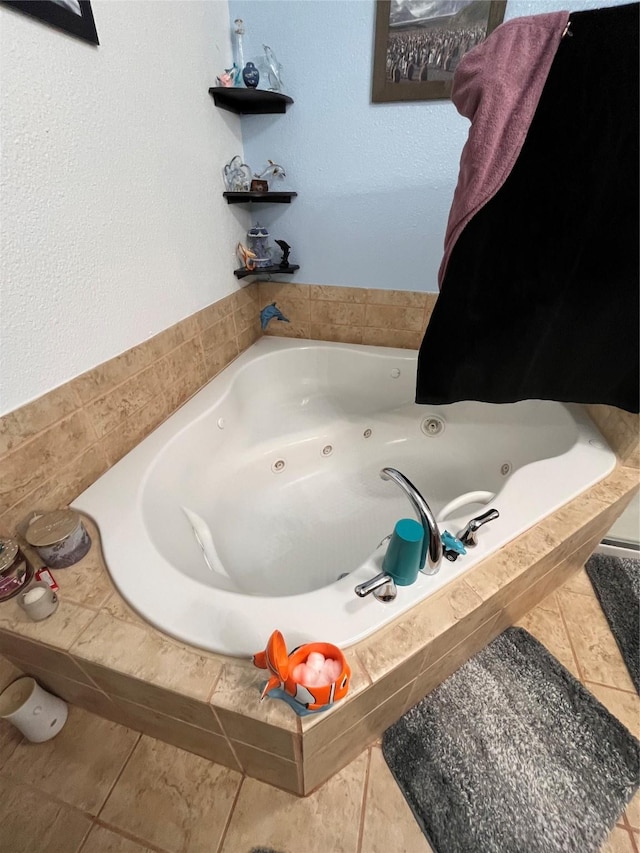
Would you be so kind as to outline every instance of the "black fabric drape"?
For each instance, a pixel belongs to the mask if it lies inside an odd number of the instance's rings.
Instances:
[[[437,404],[470,399],[498,403],[529,399],[551,399],[563,402],[610,404],[634,412],[638,412],[640,348],[638,171],[638,3],[571,14],[571,35],[561,42],[519,158],[502,188],[468,223],[454,247],[439,297],[419,352],[416,402]]]

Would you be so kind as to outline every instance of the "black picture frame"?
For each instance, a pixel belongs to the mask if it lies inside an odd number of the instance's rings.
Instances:
[[[452,16],[445,11],[451,7],[449,0],[441,0],[444,15],[424,19],[407,18],[412,1],[418,6],[425,6],[418,0],[411,0],[402,4],[406,20],[391,22],[392,0],[377,0],[376,9],[372,86],[372,102],[379,103],[446,99],[450,98],[455,67],[466,51],[464,47],[466,42],[477,39],[471,46],[481,42],[503,21],[507,0],[468,0],[462,8]],[[437,63],[428,61],[420,65],[412,60],[406,68],[407,55],[411,55],[412,47],[406,44],[393,50],[393,42],[398,42],[404,33],[409,39],[413,33],[422,36],[440,31],[450,32],[452,23],[456,23],[454,47],[458,51],[454,57],[450,48],[446,56],[440,52]],[[479,40],[476,33],[464,39],[458,37],[464,30],[464,23],[470,28],[477,27],[486,30]],[[412,55],[430,53],[429,47],[433,44],[435,53],[439,51],[435,39],[423,45]],[[394,10],[400,4],[394,3]]]
[[[99,41],[92,10],[90,0],[71,0],[67,4],[53,0],[1,0],[3,4],[44,22],[92,44],[98,45]],[[72,10],[72,5],[79,8],[78,12]]]

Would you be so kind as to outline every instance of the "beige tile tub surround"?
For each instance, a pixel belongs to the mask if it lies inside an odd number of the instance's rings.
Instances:
[[[67,505],[187,400],[262,335],[258,313],[266,305],[275,300],[291,322],[271,322],[266,334],[417,349],[435,304],[436,294],[301,284],[254,282],[178,323],[159,334],[0,419],[0,535],[11,535],[19,522],[33,509],[56,509]]]
[[[407,709],[489,641],[576,573],[637,489],[637,417],[610,407],[587,407],[623,462],[612,474],[453,583],[372,637],[346,651],[354,675],[349,696],[329,712],[300,720],[281,701],[256,701],[263,674],[244,661],[204,652],[168,637],[137,617],[115,590],[105,569],[94,524],[86,519],[95,546],[79,565],[57,572],[61,603],[57,613],[43,623],[31,623],[15,601],[0,603],[0,652],[11,661],[3,676],[25,671],[70,703],[293,793],[307,795],[344,766]],[[231,295],[146,342],[0,420],[0,530],[11,531],[30,509],[63,507],[195,391],[260,336],[259,310],[274,300],[292,323],[271,323],[268,334],[413,348],[417,347],[435,302],[435,294],[260,282]],[[10,738],[0,749],[5,758],[12,755],[19,740]],[[558,653],[565,653],[558,635]]]
[[[628,412],[613,406],[591,404],[585,407],[589,415],[617,455],[622,464],[636,469],[640,468],[640,415]]]
[[[253,283],[172,326],[150,339],[26,405],[0,418],[0,533],[11,534],[18,522],[34,508],[55,509],[68,504],[242,352],[260,337],[258,286]]]
[[[418,349],[437,298],[435,293],[304,284],[260,282],[258,291],[261,308],[274,301],[290,322],[272,321],[264,334],[271,335],[348,343]]]
[[[56,509],[67,505],[206,383],[261,336],[259,311],[274,300],[291,322],[271,321],[266,334],[301,338],[418,349],[438,295],[433,293],[306,284],[255,282],[174,325],[154,337],[26,405],[0,418],[0,534],[11,534],[17,524],[33,509]],[[587,410],[626,466],[640,467],[638,416],[607,406],[587,406]]]
[[[610,475],[457,580],[368,639],[345,651],[353,672],[351,693],[328,712],[300,719],[279,700],[259,701],[259,687],[265,676],[247,661],[211,654],[168,637],[137,617],[116,592],[102,563],[98,532],[90,519],[84,519],[94,543],[88,555],[74,567],[55,573],[60,585],[60,608],[51,618],[39,623],[30,622],[14,600],[0,604],[0,650],[17,669],[32,674],[61,697],[101,716],[295,794],[309,795],[379,737],[385,728],[483,646],[575,574],[637,490],[638,471],[619,465]],[[5,746],[12,755],[16,743]]]

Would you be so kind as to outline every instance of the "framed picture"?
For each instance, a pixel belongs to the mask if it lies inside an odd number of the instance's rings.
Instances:
[[[506,0],[377,0],[372,87],[372,102],[383,102],[444,99],[450,98],[454,72],[463,55],[485,39],[504,19]]]
[[[98,45],[99,41],[89,0],[1,0],[4,4],[43,21],[52,26],[65,31],[90,43]]]

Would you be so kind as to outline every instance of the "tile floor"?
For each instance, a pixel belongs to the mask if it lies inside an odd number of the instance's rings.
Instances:
[[[20,739],[14,727],[0,720],[0,851],[7,853],[140,853],[145,850],[165,853],[248,853],[253,847],[270,846],[282,853],[427,853],[429,848],[386,766],[379,745],[373,745],[308,798],[301,799],[72,706],[67,724],[55,740],[35,746]],[[640,726],[640,703],[584,570],[525,616],[519,624],[533,634],[638,737]],[[640,853],[640,793],[617,824],[602,853]]]

